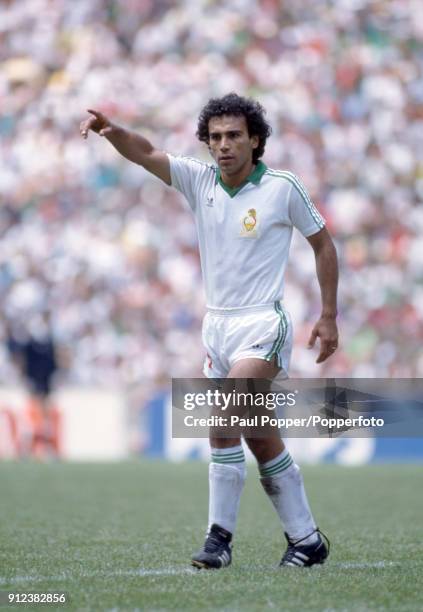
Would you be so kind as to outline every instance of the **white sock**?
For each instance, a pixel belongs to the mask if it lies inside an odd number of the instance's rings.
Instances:
[[[268,462],[259,465],[262,485],[272,502],[289,537],[294,541],[302,539],[301,545],[314,543],[318,538],[316,527],[307,499],[300,469],[293,461],[286,448],[280,455]]]
[[[233,534],[235,530],[241,495],[245,480],[246,474],[246,467],[243,449],[241,445],[223,449],[212,448],[211,461],[209,468],[209,516],[208,529],[215,523],[222,527]]]

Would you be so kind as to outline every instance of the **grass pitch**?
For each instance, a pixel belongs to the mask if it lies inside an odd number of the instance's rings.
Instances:
[[[198,463],[170,464],[162,462],[142,462],[107,465],[19,464],[0,464],[0,591],[67,592],[71,603],[47,609],[78,610],[238,610],[331,611],[366,611],[389,610],[414,612],[423,608],[420,582],[423,572],[422,529],[421,511],[423,506],[423,469],[418,466],[378,466],[354,468],[327,466],[303,468],[303,472],[310,501],[319,525],[329,536],[333,547],[327,564],[309,569],[277,568],[285,544],[277,518],[258,481],[256,468],[251,465],[241,505],[239,528],[235,539],[233,566],[216,572],[189,569],[190,554],[202,544],[207,514],[207,465]],[[15,604],[10,610],[35,608]]]

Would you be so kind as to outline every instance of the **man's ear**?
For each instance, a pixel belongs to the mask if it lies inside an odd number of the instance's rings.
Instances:
[[[250,141],[254,150],[255,149],[259,146],[259,136],[257,135],[255,135],[250,137]]]

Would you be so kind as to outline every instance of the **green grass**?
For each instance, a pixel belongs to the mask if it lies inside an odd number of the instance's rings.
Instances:
[[[285,546],[277,519],[258,482],[256,468],[251,466],[241,505],[239,527],[235,541],[233,566],[217,572],[189,570],[190,555],[202,544],[207,512],[207,465],[198,463],[168,464],[160,461],[112,465],[0,464],[0,591],[66,591],[71,599],[70,605],[46,609],[99,610],[207,610],[362,611],[389,610],[414,612],[423,606],[419,583],[423,574],[421,510],[423,506],[422,468],[418,466],[381,466],[354,468],[327,466],[303,468],[303,472],[310,500],[319,525],[330,537],[333,549],[327,565],[306,570],[290,568],[276,569]],[[30,608],[14,605],[13,610]]]

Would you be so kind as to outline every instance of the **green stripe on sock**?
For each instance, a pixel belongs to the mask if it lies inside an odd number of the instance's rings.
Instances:
[[[275,464],[271,466],[264,468],[263,471],[264,473],[273,472],[273,471],[283,467],[292,460],[291,456],[289,455],[279,461]]]
[[[272,471],[267,472],[263,474],[260,475],[263,477],[269,477],[277,475],[281,473],[290,467],[293,463],[293,461],[292,461],[287,464]]]
[[[245,461],[244,455],[239,457],[235,458],[228,460],[227,460],[220,458],[212,458],[212,462],[217,463],[225,464],[236,463],[240,463]]]
[[[291,456],[289,453],[287,454],[272,465],[264,467],[265,466],[261,466],[262,470],[266,472],[266,471],[271,470],[284,464],[293,458]]]
[[[241,451],[237,451],[229,453],[222,454],[213,452],[211,454],[212,457],[227,457],[236,456],[241,454],[242,455],[244,454],[243,450],[239,450]]]
[[[217,463],[239,463],[245,461],[244,451],[239,451],[237,452],[223,455],[211,454],[211,461]]]
[[[229,455],[216,455],[212,454],[211,456],[213,459],[224,460],[229,460],[229,461],[234,458],[244,457],[244,453],[242,452],[238,453]]]
[[[292,458],[289,462],[274,469],[268,471],[261,475],[265,477],[272,476],[273,476],[282,472],[289,468],[293,463],[293,462]]]
[[[276,473],[283,471],[289,467],[293,462],[291,455],[287,455],[286,457],[274,465],[267,468],[260,468],[260,475],[265,476],[273,475]]]

